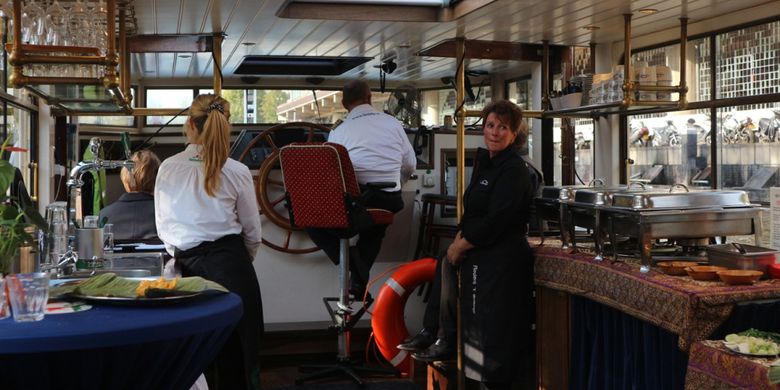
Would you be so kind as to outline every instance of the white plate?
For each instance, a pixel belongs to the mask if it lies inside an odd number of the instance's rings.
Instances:
[[[739,354],[748,356],[757,357],[775,357],[779,354],[760,354],[748,353],[742,352],[740,351],[737,343],[732,343],[724,341],[723,342],[724,346],[731,351]]]

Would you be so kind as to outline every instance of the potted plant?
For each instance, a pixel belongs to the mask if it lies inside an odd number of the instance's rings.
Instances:
[[[8,191],[14,179],[15,167],[9,162],[3,158],[6,150],[22,152],[27,150],[8,146],[10,138],[9,136],[0,147],[0,275],[10,274],[14,258],[17,254],[20,247],[29,246],[34,243],[34,237],[29,232],[29,227],[34,226],[45,229],[45,221],[37,210],[31,203],[25,204],[18,199],[8,195]]]

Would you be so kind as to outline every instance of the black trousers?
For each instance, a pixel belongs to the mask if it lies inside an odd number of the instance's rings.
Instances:
[[[264,326],[260,288],[252,262],[252,257],[247,251],[242,238],[238,235],[229,235],[212,242],[205,242],[194,248],[183,251],[176,250],[174,256],[183,276],[199,276],[218,283],[241,297],[243,305],[243,315],[215,360],[205,373],[209,388],[213,390],[234,390],[259,388],[259,375],[258,354]]]
[[[370,279],[370,270],[374,263],[381,248],[381,244],[386,232],[388,225],[375,225],[361,231],[355,250],[350,250],[350,274],[351,288],[355,289],[357,293],[363,293]],[[383,209],[396,213],[403,209],[404,203],[400,191],[392,192],[370,189],[365,189],[363,198],[365,207]],[[310,228],[305,229],[313,242],[326,253],[330,260],[335,264],[339,264],[339,236],[329,229]]]

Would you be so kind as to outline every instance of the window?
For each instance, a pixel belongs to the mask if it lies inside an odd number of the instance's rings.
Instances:
[[[709,188],[711,184],[709,180],[710,164],[708,137],[709,129],[708,110],[700,110],[629,116],[628,121],[629,158],[635,162],[630,166],[629,180],[642,182],[648,184],[670,185],[679,183],[688,186]]]
[[[727,107],[718,109],[717,113],[718,169],[718,187],[739,189],[748,192],[751,202],[769,203],[769,188],[780,185],[780,157],[780,103],[761,104],[767,108],[756,108],[756,105]]]
[[[711,75],[709,47],[710,37],[688,41],[686,58],[690,65],[688,69],[687,84],[689,90],[687,96],[688,101],[700,101],[711,100],[712,93],[710,83]],[[633,73],[639,72],[641,67],[648,66],[668,66],[672,72],[672,80],[670,85],[678,85],[680,80],[680,44],[675,44],[658,48],[639,51],[632,55]],[[671,100],[679,100],[677,93],[671,95]],[[643,95],[643,100],[655,100],[647,99]],[[656,93],[657,96],[664,93]]]
[[[776,21],[733,31],[718,35],[716,41],[716,67],[717,73],[716,82],[718,93],[717,98],[732,98],[776,93],[780,92],[780,21]],[[754,109],[762,108],[756,105]]]
[[[450,88],[446,89],[427,90],[422,92],[421,97],[421,105],[422,109],[421,116],[422,124],[428,127],[440,127],[445,125],[445,116],[453,117],[456,107],[456,91]],[[474,87],[475,101],[471,102],[467,100],[464,105],[465,110],[482,110],[484,106],[491,102],[492,98],[490,86]],[[466,120],[466,125],[473,125],[481,120],[477,117],[468,117]],[[455,117],[452,122],[455,123]]]
[[[188,108],[192,103],[195,93],[194,89],[146,89],[146,108]],[[151,126],[164,124],[171,120],[172,116],[148,116],[146,120],[146,124]],[[180,115],[170,123],[178,126],[184,124],[186,117]]]
[[[508,83],[506,88],[507,92],[508,100],[518,105],[521,109],[526,110],[532,109],[532,96],[538,96],[532,87],[533,85],[530,77]],[[531,129],[534,121],[530,118],[525,118],[526,124],[528,129],[527,154],[529,157],[533,157],[533,138]]]

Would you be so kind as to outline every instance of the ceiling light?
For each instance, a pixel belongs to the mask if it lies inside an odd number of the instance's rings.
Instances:
[[[410,48],[411,46],[411,44],[407,42],[408,43],[403,43],[398,46],[400,48]]]
[[[658,9],[650,8],[642,8],[637,11],[645,15],[650,15],[654,14],[658,12]]]
[[[254,42],[242,42],[241,45],[248,47],[256,45],[256,43]]]
[[[590,31],[594,31],[600,29],[600,27],[599,26],[591,25],[587,25],[589,26],[584,26],[583,29]]]
[[[191,58],[191,55],[189,54],[183,54],[179,55],[179,58]]]

